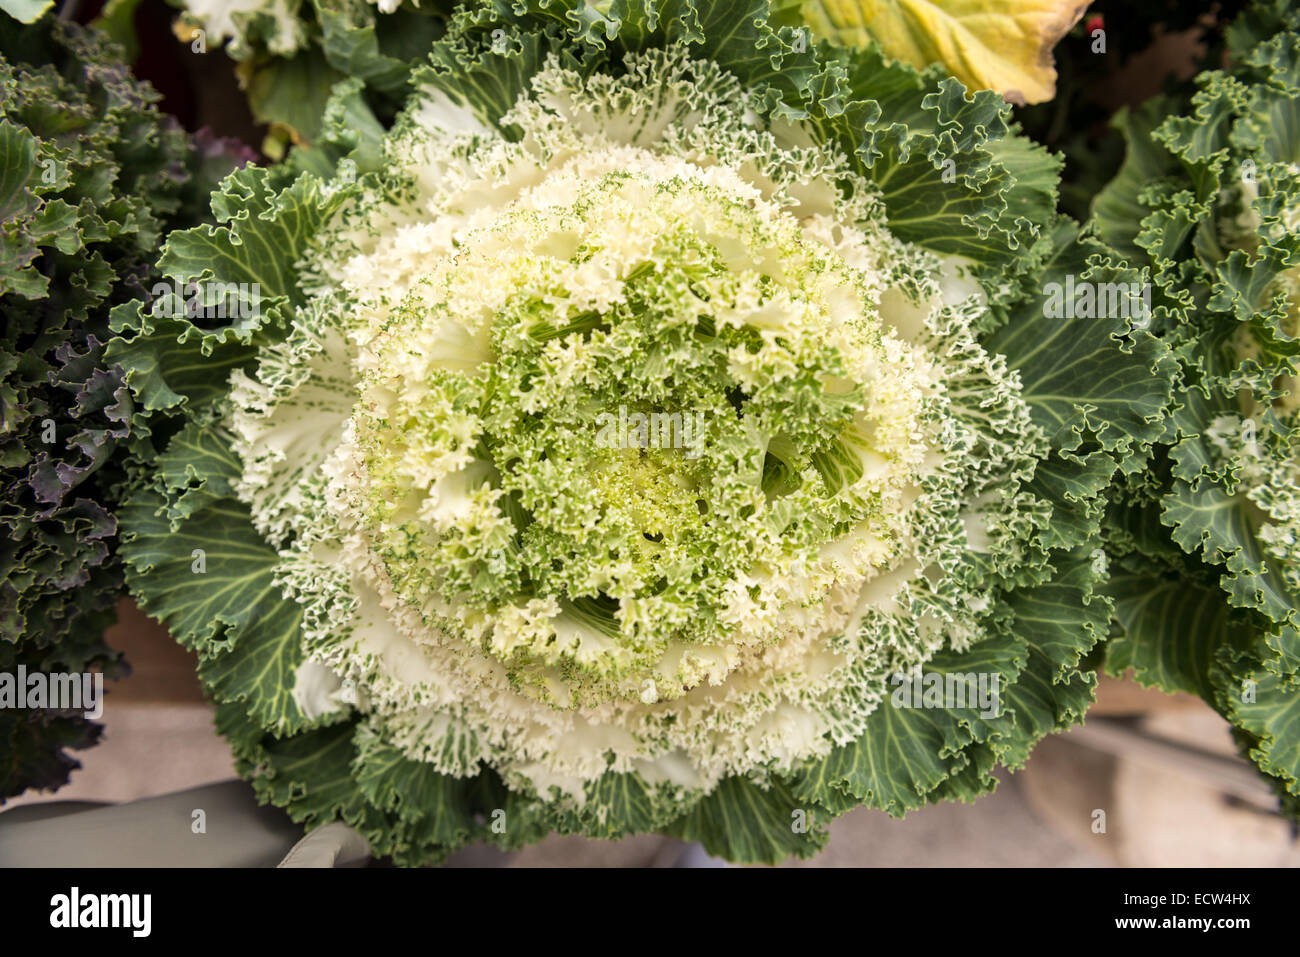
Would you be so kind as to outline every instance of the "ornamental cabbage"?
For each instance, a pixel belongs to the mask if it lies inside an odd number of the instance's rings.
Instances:
[[[99,34],[45,18],[26,28],[0,13],[0,151],[4,158],[0,187],[0,304],[4,319],[0,340],[0,558],[0,673],[123,671],[120,656],[101,641],[123,587],[115,511],[124,487],[166,435],[165,423],[147,424],[148,411],[135,404],[118,365],[106,356],[113,308],[147,293],[159,244],[168,228],[200,221],[207,187],[234,165],[223,142],[204,137],[194,148],[183,130],[156,110],[154,89],[132,78],[118,50]],[[78,716],[41,709],[20,711],[0,708],[0,799],[32,787],[57,788],[78,764],[63,748],[88,746],[101,729]]]
[[[225,312],[180,317],[171,293],[142,308],[119,348],[191,356],[126,372],[142,401],[184,412],[189,421],[123,508],[129,583],[139,602],[201,656],[200,676],[218,705],[218,723],[260,796],[310,826],[341,818],[402,864],[433,861],[473,839],[514,847],[556,832],[608,837],[653,830],[692,839],[733,860],[768,861],[817,851],[832,817],[863,804],[896,812],[989,791],[997,763],[1019,767],[1035,741],[1082,718],[1096,679],[1082,661],[1108,629],[1100,522],[1111,477],[1140,469],[1165,426],[1173,365],[1164,347],[1132,320],[1111,315],[1073,324],[1043,316],[1051,284],[1139,280],[1054,210],[1057,161],[1009,129],[1002,98],[884,62],[874,50],[839,50],[767,24],[765,3],[591,6],[548,2],[463,9],[412,76],[410,102],[384,135],[355,134],[327,178],[288,165],[236,172],[212,200],[219,226],[173,232],[159,265],[175,283],[197,283]],[[335,94],[358,110],[355,83]]]
[[[1269,778],[1293,815],[1300,811],[1300,466],[1297,372],[1300,349],[1300,149],[1292,132],[1300,118],[1300,17],[1285,2],[1260,2],[1227,29],[1229,70],[1204,72],[1190,98],[1161,97],[1117,121],[1129,145],[1124,167],[1095,203],[1097,227],[1121,254],[1151,270],[1158,297],[1151,328],[1171,345],[1182,366],[1178,407],[1149,472],[1118,487],[1108,530],[1119,636],[1109,644],[1107,667],[1117,673],[1131,667],[1144,684],[1199,694],[1230,720],[1241,748]]]

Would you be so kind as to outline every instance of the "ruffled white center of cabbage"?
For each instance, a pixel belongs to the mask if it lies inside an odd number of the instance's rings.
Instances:
[[[582,797],[587,783],[608,771],[637,771],[650,781],[706,790],[725,775],[786,768],[857,736],[893,674],[976,638],[990,598],[977,576],[952,574],[970,553],[997,553],[1017,515],[1008,472],[1025,467],[1032,429],[1014,377],[978,347],[971,330],[982,302],[949,266],[890,237],[871,189],[839,159],[797,147],[751,125],[754,114],[735,82],[712,66],[659,54],[633,60],[622,80],[546,69],[506,121],[524,133],[511,143],[434,94],[408,112],[389,148],[397,191],[370,197],[342,221],[315,265],[326,287],[285,344],[266,349],[256,376],[237,377],[230,417],[246,467],[240,489],[263,533],[282,547],[281,581],[304,607],[309,657],[295,696],[313,714],[347,694],[387,740],[447,773],[472,774],[485,761],[517,787]],[[499,475],[508,462],[483,451],[513,438],[486,430],[483,384],[521,354],[525,319],[608,315],[625,307],[646,262],[675,277],[702,241],[726,269],[689,289],[713,331],[736,330],[754,343],[727,354],[724,373],[748,396],[793,383],[803,368],[827,370],[808,396],[857,395],[842,421],[824,426],[850,455],[838,484],[810,467],[787,500],[755,480],[712,500],[699,483],[736,476],[712,462],[592,452],[590,439],[546,428],[574,412],[563,404],[601,374],[601,347],[622,348],[607,325],[550,339],[506,404],[545,438],[519,448],[571,451],[587,471],[534,461],[516,477],[527,508],[548,532],[579,542],[602,520],[633,523],[668,542],[678,526],[664,502],[733,505],[740,494],[754,507],[699,609],[699,628],[680,603],[657,601],[636,560],[598,555],[564,581],[599,582],[617,610],[613,632],[594,626],[552,590],[502,587],[519,547]],[[785,533],[781,510],[848,516],[819,537]],[[688,510],[680,524],[701,529],[701,514]],[[765,437],[767,451],[782,455],[780,436]],[[497,381],[514,389],[522,380],[502,371]],[[664,317],[691,313],[677,301]],[[445,583],[464,580],[461,599]]]

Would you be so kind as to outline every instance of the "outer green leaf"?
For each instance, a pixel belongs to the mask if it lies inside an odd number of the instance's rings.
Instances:
[[[786,856],[808,857],[824,847],[828,836],[820,809],[799,799],[791,788],[775,779],[765,787],[745,778],[728,778],[669,828],[668,833],[686,840],[698,841],[711,854],[742,863],[776,863]]]
[[[1210,699],[1214,692],[1210,674],[1220,648],[1245,648],[1253,631],[1245,624],[1234,619],[1221,591],[1196,584],[1183,577],[1152,574],[1148,571],[1126,569],[1112,573],[1107,592],[1115,599],[1116,619],[1123,632],[1108,644],[1107,670],[1117,676],[1132,668],[1139,683],[1169,691],[1187,691]]]
[[[1293,675],[1282,679],[1268,669],[1243,663],[1232,670],[1234,680],[1222,691],[1221,701],[1229,720],[1254,738],[1247,753],[1263,772],[1284,782],[1286,791],[1293,796],[1300,795],[1300,777],[1296,774],[1300,765],[1300,681]]]

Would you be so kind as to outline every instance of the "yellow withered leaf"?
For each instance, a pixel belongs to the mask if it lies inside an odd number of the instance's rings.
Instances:
[[[938,62],[970,88],[997,90],[1013,103],[1039,103],[1053,98],[1056,76],[1052,52],[1055,45],[1086,12],[1088,0],[859,0],[807,0],[800,9],[814,34],[851,46],[864,44],[868,37],[874,38],[886,55],[920,68]]]

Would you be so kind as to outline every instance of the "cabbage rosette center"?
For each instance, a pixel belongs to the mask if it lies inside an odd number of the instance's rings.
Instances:
[[[608,772],[631,773],[680,795],[707,793],[726,776],[787,770],[855,739],[890,690],[890,676],[920,668],[940,649],[963,650],[1006,618],[998,590],[1042,511],[1021,489],[1044,445],[1011,372],[979,346],[973,330],[988,307],[962,266],[892,237],[876,190],[831,150],[806,148],[799,129],[769,123],[730,74],[674,51],[632,55],[621,78],[544,67],[502,124],[520,133],[507,139],[431,88],[422,90],[387,141],[383,173],[371,175],[322,235],[304,268],[314,292],[284,341],[264,346],[248,372],[236,372],[224,419],[243,467],[236,491],[279,556],[275,581],[303,608],[303,664],[294,677],[294,702],[312,720],[359,711],[375,738],[446,775],[471,776],[486,764],[512,789],[572,807]]]

